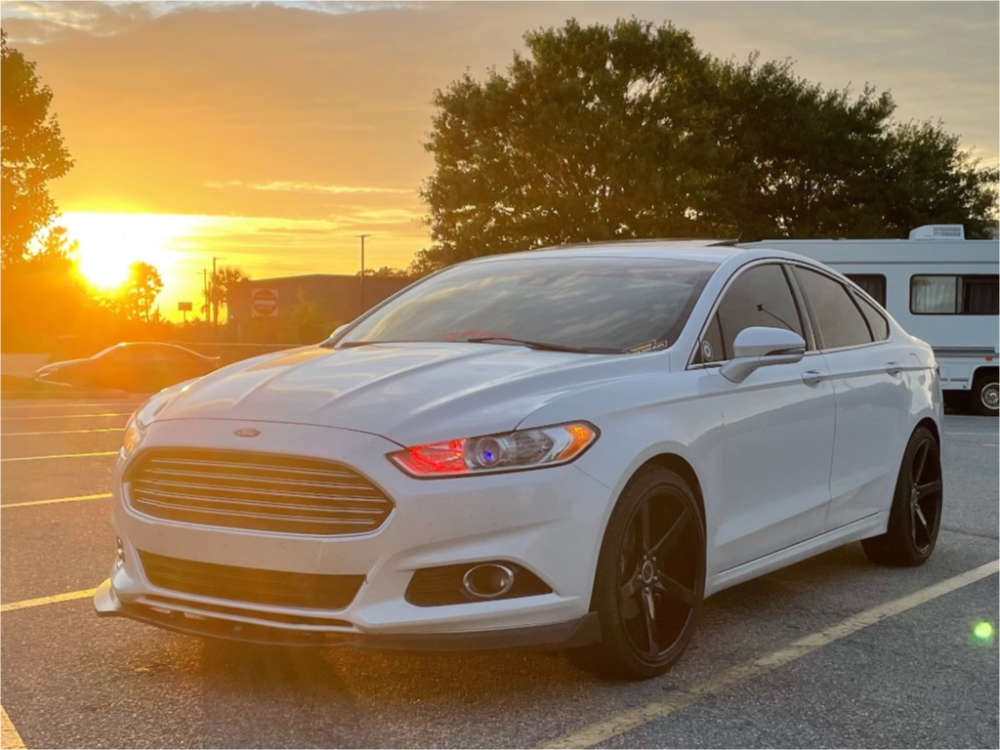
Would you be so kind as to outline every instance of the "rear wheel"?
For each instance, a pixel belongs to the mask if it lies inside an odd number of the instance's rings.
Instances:
[[[971,394],[973,401],[973,410],[978,414],[986,416],[996,416],[1000,407],[1000,379],[997,372],[985,372],[976,376]]]
[[[888,528],[886,534],[861,541],[868,558],[876,563],[894,566],[914,566],[922,564],[930,557],[936,542],[941,520],[943,492],[939,444],[933,433],[925,427],[917,427],[907,446],[898,476]]]
[[[689,643],[701,610],[704,591],[704,526],[699,502],[683,479],[676,473],[666,468],[650,467],[637,474],[625,489],[610,519],[599,560],[594,593],[594,605],[600,616],[602,643],[574,653],[576,660],[602,676],[631,679],[643,679],[663,673],[678,659]]]

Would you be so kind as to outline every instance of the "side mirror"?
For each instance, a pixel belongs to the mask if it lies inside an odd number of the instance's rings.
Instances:
[[[733,346],[733,359],[722,365],[720,372],[727,379],[733,382],[741,382],[759,367],[770,365],[794,363],[800,361],[805,352],[806,344],[802,337],[796,332],[780,328],[756,326],[743,329],[736,337]]]

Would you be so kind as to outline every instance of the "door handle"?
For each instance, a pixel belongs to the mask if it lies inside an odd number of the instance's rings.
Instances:
[[[903,368],[898,363],[894,361],[886,362],[886,371],[889,375],[893,376],[897,376],[901,373]]]
[[[823,378],[823,373],[817,370],[808,370],[802,373],[801,378],[804,383],[808,385],[817,385]]]

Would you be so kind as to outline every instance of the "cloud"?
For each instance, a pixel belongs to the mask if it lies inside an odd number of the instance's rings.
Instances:
[[[295,181],[274,181],[255,183],[249,183],[239,180],[228,180],[226,181],[209,181],[205,183],[206,187],[217,189],[240,188],[266,192],[318,193],[335,194],[411,194],[415,192],[411,189],[370,186],[356,186]]]

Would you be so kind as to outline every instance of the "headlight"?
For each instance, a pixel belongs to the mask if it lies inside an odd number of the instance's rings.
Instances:
[[[564,424],[499,434],[457,439],[411,447],[387,455],[390,459],[411,476],[429,478],[531,469],[568,463],[583,453],[599,436],[597,428],[585,421]]]
[[[141,442],[150,423],[158,412],[169,403],[176,392],[173,387],[156,394],[146,401],[129,419],[126,426],[120,453],[120,458],[126,458],[134,452]]]

